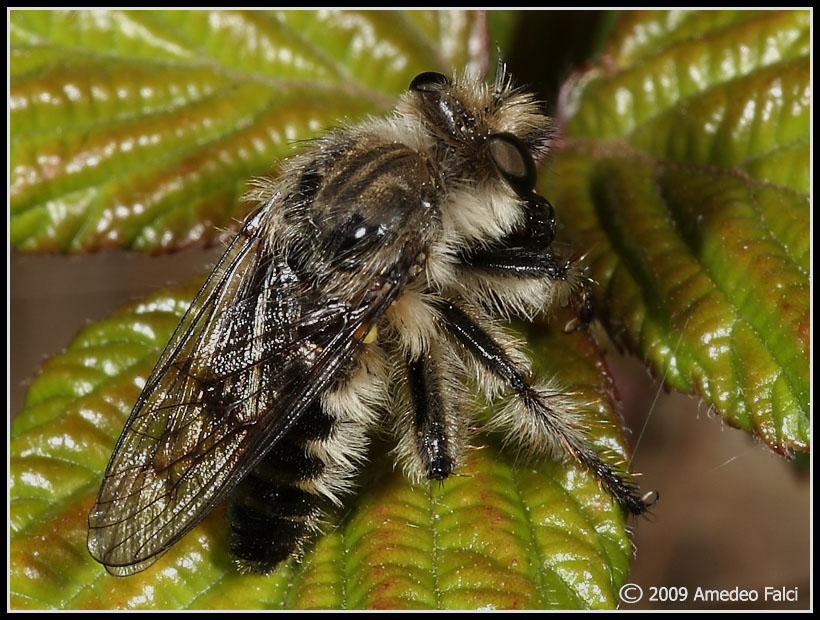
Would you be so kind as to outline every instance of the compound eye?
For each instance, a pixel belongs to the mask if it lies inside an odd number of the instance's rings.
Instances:
[[[520,196],[525,196],[531,193],[535,185],[536,179],[536,167],[528,148],[523,142],[513,135],[508,133],[500,133],[490,136],[487,140],[487,148],[493,162],[509,184]]]
[[[425,72],[416,76],[411,82],[409,88],[410,90],[420,92],[439,92],[447,86],[451,85],[450,79],[446,76],[440,73],[432,72]]]

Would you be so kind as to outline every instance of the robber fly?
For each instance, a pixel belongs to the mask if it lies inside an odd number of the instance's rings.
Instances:
[[[311,142],[285,163],[276,178],[257,179],[249,197],[259,207],[249,216],[187,311],[151,374],[116,445],[89,520],[88,549],[114,575],[129,575],[146,568],[226,499],[230,549],[247,571],[267,572],[295,552],[317,522],[323,501],[339,502],[363,461],[371,429],[392,427],[397,441],[396,456],[410,478],[444,480],[458,468],[474,418],[467,386],[474,382],[490,398],[510,398],[494,421],[525,448],[541,456],[574,460],[591,471],[621,506],[638,515],[650,506],[626,477],[604,462],[587,441],[576,403],[549,383],[532,376],[529,361],[498,318],[516,314],[531,316],[557,305],[580,300],[589,313],[589,281],[578,261],[561,257],[553,248],[554,218],[552,206],[534,191],[537,161],[547,155],[552,127],[534,96],[514,87],[501,64],[493,86],[467,76],[452,79],[439,73],[423,73],[414,78],[392,115],[333,130]]]

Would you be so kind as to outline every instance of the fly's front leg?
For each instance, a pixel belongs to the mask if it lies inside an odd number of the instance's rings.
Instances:
[[[570,303],[576,318],[569,320],[563,330],[568,333],[573,331],[586,329],[595,318],[595,311],[596,304],[592,286],[593,280],[587,277],[586,278],[577,294],[571,297]]]
[[[594,298],[590,279],[586,275],[586,267],[576,257],[565,259],[552,247],[555,231],[554,210],[547,200],[533,192],[521,200],[523,216],[516,229],[494,243],[466,249],[458,257],[465,283],[464,297],[483,305],[495,306],[502,315],[515,314],[532,316],[557,305],[571,305],[577,318],[566,325],[566,332],[585,327],[594,319]],[[476,297],[470,290],[479,291]]]
[[[572,261],[563,261],[549,250],[535,251],[517,247],[471,251],[460,256],[461,264],[472,270],[495,276],[525,278],[547,278],[552,280],[565,281],[570,277],[573,265]]]
[[[556,303],[563,305],[569,304],[573,309],[576,318],[568,322],[564,330],[568,332],[584,328],[594,319],[595,307],[592,281],[585,273],[586,269],[576,260],[562,258],[548,249],[536,251],[515,247],[503,247],[469,252],[460,257],[463,267],[486,283],[491,283],[495,296],[502,299],[506,296],[512,299],[529,295],[529,298],[515,304],[527,307],[527,300],[539,311]]]

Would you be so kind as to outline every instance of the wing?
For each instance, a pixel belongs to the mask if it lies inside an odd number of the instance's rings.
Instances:
[[[400,292],[402,282],[388,277],[374,277],[369,286],[342,301],[327,300],[303,283],[267,240],[262,209],[252,216],[235,238],[186,313],[154,369],[121,434],[107,468],[97,500],[89,515],[88,547],[91,555],[115,575],[128,575],[144,569],[202,520],[279,440],[354,353],[371,324],[375,323]],[[392,274],[402,272],[398,263]],[[397,255],[409,253],[400,248]]]

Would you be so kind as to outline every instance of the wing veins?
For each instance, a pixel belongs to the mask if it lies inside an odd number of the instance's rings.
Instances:
[[[89,549],[110,567],[143,569],[196,526],[295,424],[307,406],[317,398],[356,351],[367,331],[361,328],[374,324],[398,295],[405,281],[404,268],[416,254],[405,241],[396,255],[394,264],[357,293],[345,302],[325,298],[297,278],[276,248],[260,245],[259,227],[249,236],[250,224],[246,224],[230,245],[184,315],[146,383],[113,453],[96,505],[88,521],[97,538],[89,540]],[[276,364],[307,344],[315,345],[305,375],[296,380],[287,377],[296,366]],[[228,370],[209,377],[200,374],[214,355],[229,354]],[[246,337],[241,328],[259,329],[259,323],[274,329]],[[220,386],[226,402],[204,398],[209,391],[218,393]],[[265,399],[266,390],[274,393],[273,399]],[[159,465],[156,458],[170,456]]]

